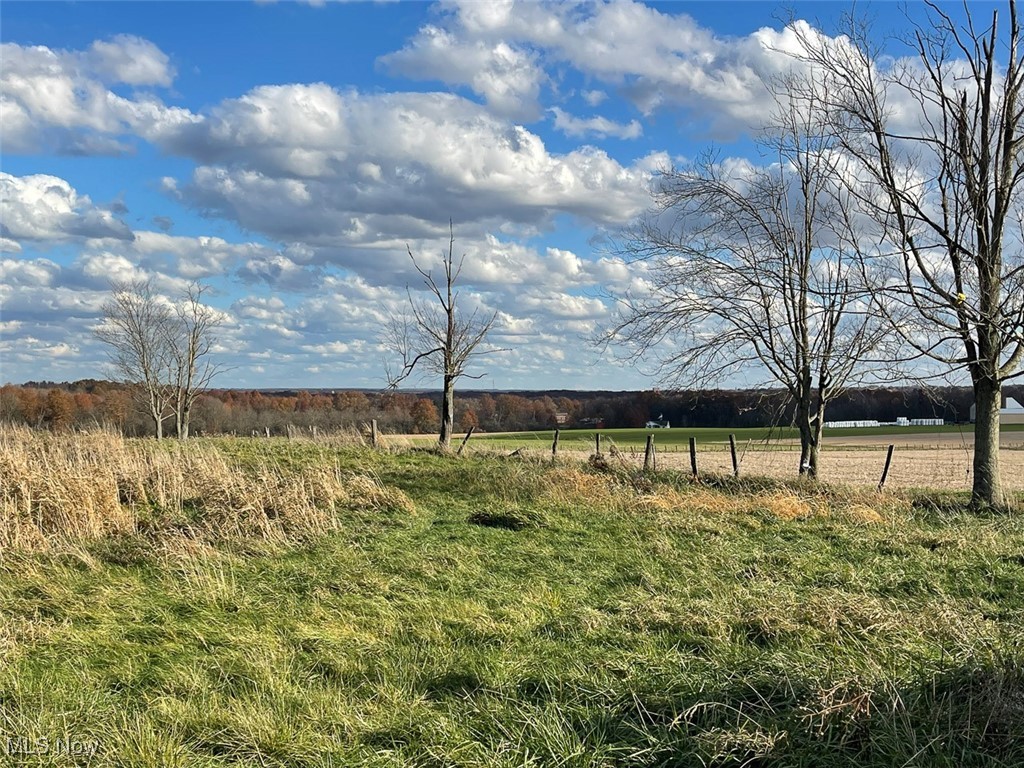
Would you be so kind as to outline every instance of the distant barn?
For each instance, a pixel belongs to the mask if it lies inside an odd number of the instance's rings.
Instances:
[[[1019,424],[1024,424],[1024,407],[1013,398],[1007,397],[1004,400],[1004,407],[1000,409],[1000,425]],[[970,421],[973,423],[976,419],[976,405],[970,406]]]

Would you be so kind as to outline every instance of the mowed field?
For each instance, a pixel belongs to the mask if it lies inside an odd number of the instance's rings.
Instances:
[[[825,430],[821,466],[824,479],[838,483],[877,485],[883,468],[888,444],[896,445],[887,485],[896,488],[930,488],[948,490],[968,490],[972,483],[973,425],[950,425],[939,427],[890,427],[833,429]],[[788,428],[717,429],[710,428],[562,430],[559,437],[559,454],[585,457],[595,451],[595,433],[601,433],[603,451],[612,451],[621,463],[641,465],[647,434],[654,434],[659,468],[689,469],[689,437],[697,439],[698,471],[721,474],[733,472],[728,442],[730,432],[735,436],[742,474],[781,478],[794,475],[799,461],[799,445],[796,430]],[[554,431],[475,434],[470,443],[475,448],[516,451],[529,455],[550,455]],[[1008,490],[1024,491],[1024,425],[1004,426],[1001,437],[1003,479]],[[433,438],[404,436],[402,440],[429,442]]]

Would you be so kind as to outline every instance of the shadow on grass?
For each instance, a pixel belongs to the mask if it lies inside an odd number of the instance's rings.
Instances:
[[[738,677],[722,688],[704,690],[698,694],[650,688],[623,693],[580,691],[565,683],[524,679],[504,706],[512,705],[521,726],[516,751],[533,755],[545,765],[566,760],[552,745],[575,742],[578,756],[617,755],[616,764],[654,766],[780,766],[803,765],[842,766],[1024,766],[1024,672],[1017,662],[954,667],[920,680],[866,686],[852,679],[826,689],[810,682],[756,672]],[[459,678],[454,686],[459,693],[474,697],[474,689]],[[493,711],[494,705],[480,701],[480,712]],[[482,743],[492,741],[471,725]],[[489,747],[509,749],[508,741]],[[508,739],[509,728],[502,728],[503,738]]]

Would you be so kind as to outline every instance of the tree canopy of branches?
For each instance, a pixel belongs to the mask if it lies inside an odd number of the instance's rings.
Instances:
[[[222,368],[210,358],[216,339],[214,334],[220,323],[219,314],[201,301],[207,288],[197,283],[191,283],[185,290],[183,300],[176,308],[176,333],[172,334],[171,343],[175,419],[177,436],[184,441],[189,437],[192,408],[198,395],[208,388],[212,380]]]
[[[654,193],[655,207],[628,231],[620,249],[629,259],[645,263],[648,291],[620,297],[618,319],[603,339],[624,346],[632,356],[657,358],[662,378],[674,384],[706,386],[740,371],[761,370],[768,381],[784,386],[795,404],[795,420],[802,440],[799,472],[817,478],[821,432],[827,405],[849,386],[862,381],[872,368],[868,364],[884,339],[884,326],[868,311],[869,301],[845,239],[842,192],[834,181],[831,128],[805,100],[807,91],[795,76],[769,83],[777,104],[769,126],[758,138],[766,166],[723,162],[710,153],[689,167],[664,171]]]
[[[827,112],[851,166],[846,179],[863,215],[874,224],[873,248],[863,250],[865,272],[871,280],[878,311],[890,320],[913,360],[938,362],[937,371],[967,371],[973,386],[976,411],[972,498],[976,504],[998,506],[1004,503],[999,466],[999,414],[1003,384],[1019,374],[1024,355],[1024,209],[1020,187],[1024,174],[1024,54],[1015,3],[1008,2],[1008,24],[1000,26],[997,12],[976,24],[970,7],[964,4],[965,22],[957,23],[937,5],[929,3],[929,23],[915,26],[907,41],[912,55],[887,64],[871,44],[866,26],[851,19],[847,36],[832,40],[817,38],[804,40],[808,62],[826,73]]]
[[[220,322],[216,312],[201,302],[205,288],[197,283],[189,284],[177,306],[157,293],[151,281],[113,282],[111,297],[102,307],[103,322],[95,331],[96,337],[107,345],[111,365],[117,378],[136,387],[138,401],[152,421],[157,440],[163,438],[165,421],[173,417],[176,435],[181,439],[188,439],[191,411],[197,396],[206,389],[220,369],[210,358],[215,341],[214,333]]]
[[[108,346],[108,354],[115,378],[137,386],[138,400],[152,420],[157,439],[163,439],[164,423],[170,415],[173,398],[170,377],[173,361],[172,351],[169,341],[173,334],[173,311],[169,303],[161,301],[155,292],[151,281],[115,282],[111,286],[112,295],[102,307],[103,323],[95,331],[96,337]]]
[[[397,366],[388,362],[385,367],[389,387],[396,388],[417,370],[440,376],[442,380],[442,403],[440,418],[439,443],[442,450],[449,451],[454,427],[454,402],[455,384],[461,377],[482,378],[466,371],[472,359],[497,350],[481,348],[496,318],[496,313],[485,315],[476,310],[466,315],[458,306],[459,293],[455,288],[464,263],[464,256],[456,263],[454,256],[454,232],[451,223],[448,253],[442,256],[442,277],[435,278],[432,271],[422,267],[408,247],[407,252],[428,293],[429,298],[419,299],[408,293],[408,312],[391,318],[385,330],[383,342],[388,351],[397,357]]]

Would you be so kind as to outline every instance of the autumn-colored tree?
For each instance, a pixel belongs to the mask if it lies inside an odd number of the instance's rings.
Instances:
[[[52,431],[62,431],[70,428],[73,420],[75,401],[67,392],[58,388],[53,388],[47,394],[45,399],[44,420]]]
[[[335,408],[340,411],[349,411],[360,412],[369,409],[370,405],[369,399],[363,392],[355,391],[341,391],[335,393],[333,399]]]
[[[39,427],[42,423],[45,415],[45,405],[44,398],[38,390],[29,388],[20,388],[17,393],[20,409],[24,421],[27,425]]]
[[[108,389],[103,394],[97,408],[97,417],[100,422],[123,429],[132,410],[132,398],[130,393],[123,389]]]
[[[464,408],[458,419],[458,427],[462,432],[467,432],[471,429],[475,429],[479,427],[479,420],[475,411],[471,408]]]
[[[20,401],[18,395],[18,388],[10,384],[5,384],[0,389],[0,422],[11,423],[17,423],[21,421],[22,417]]]
[[[436,425],[439,418],[439,414],[436,406],[431,400],[424,398],[420,398],[415,401],[410,411],[410,415],[413,421],[414,431],[420,433],[431,431]]]

